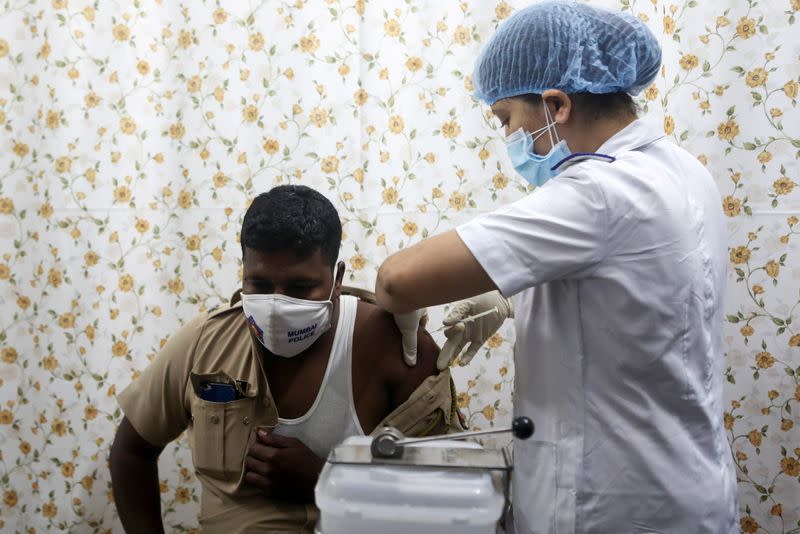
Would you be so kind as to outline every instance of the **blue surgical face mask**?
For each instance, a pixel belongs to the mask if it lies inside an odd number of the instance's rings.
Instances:
[[[521,128],[510,135],[506,139],[508,153],[515,170],[532,185],[541,186],[549,180],[559,174],[560,170],[552,168],[558,163],[572,153],[564,140],[560,140],[555,129],[555,124],[546,105],[543,106],[547,125],[533,132],[527,133]],[[552,149],[544,156],[537,155],[533,151],[534,142],[545,133],[549,135]]]

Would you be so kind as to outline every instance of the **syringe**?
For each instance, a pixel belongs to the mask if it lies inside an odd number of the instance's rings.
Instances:
[[[460,320],[459,322],[469,322],[481,317],[485,316],[498,311],[496,306],[483,312],[470,316],[468,316]],[[454,325],[444,325],[439,328],[431,332],[434,333],[441,331],[446,328],[453,326]]]

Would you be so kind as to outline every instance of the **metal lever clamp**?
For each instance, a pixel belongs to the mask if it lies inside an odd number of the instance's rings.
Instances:
[[[465,432],[420,438],[407,438],[394,427],[385,427],[376,434],[372,441],[371,452],[373,458],[392,459],[402,458],[406,445],[446,440],[457,440],[504,433],[511,433],[519,439],[527,439],[533,435],[535,429],[534,424],[530,418],[523,416],[514,419],[511,427],[507,427],[484,431]]]

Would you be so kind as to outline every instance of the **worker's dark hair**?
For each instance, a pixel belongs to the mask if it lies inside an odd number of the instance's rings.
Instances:
[[[274,188],[256,197],[246,212],[243,221],[241,232],[241,242],[243,253],[248,248],[265,253],[291,250],[301,257],[307,257],[319,249],[333,268],[338,257],[342,234],[342,228],[339,216],[333,204],[322,194],[308,187],[300,185],[282,185]]]
[[[622,92],[599,94],[589,93],[580,93],[568,94],[573,102],[574,109],[576,113],[586,117],[596,119],[622,113],[638,115],[638,106],[629,93]],[[537,94],[524,94],[519,97],[532,105],[541,105],[542,99],[541,95]]]

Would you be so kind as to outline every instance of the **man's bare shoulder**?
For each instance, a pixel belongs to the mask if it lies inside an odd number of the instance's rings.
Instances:
[[[418,333],[418,345],[417,364],[411,368],[404,361],[401,335],[391,314],[370,303],[359,301],[353,340],[354,354],[358,354],[360,365],[366,365],[387,379],[397,390],[400,395],[412,393],[427,377],[437,374],[436,362],[440,349],[428,332],[422,327]]]

